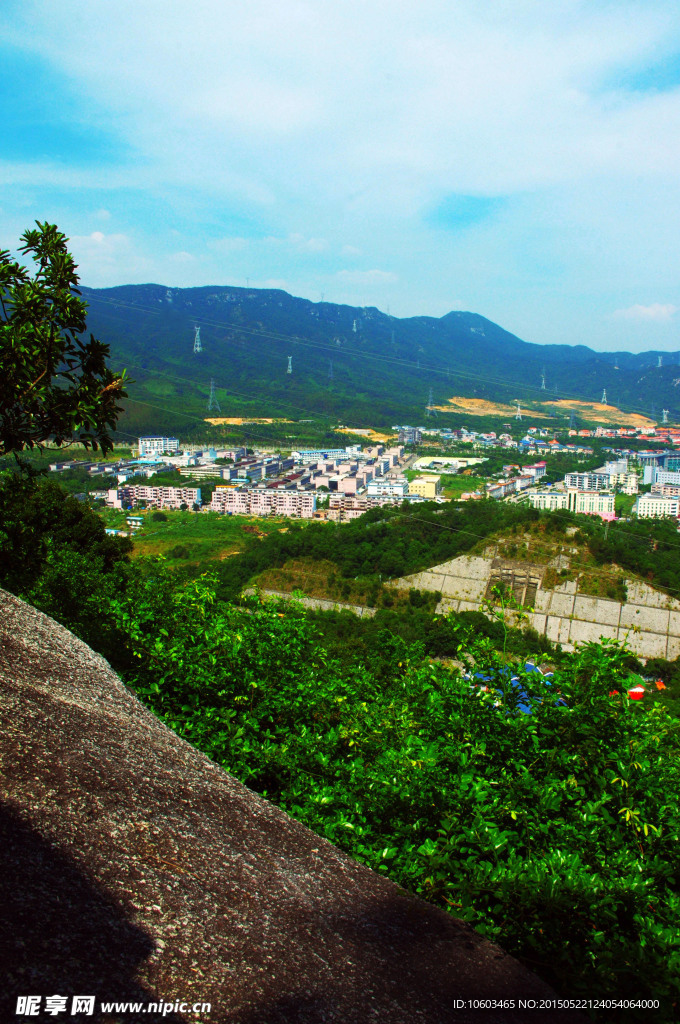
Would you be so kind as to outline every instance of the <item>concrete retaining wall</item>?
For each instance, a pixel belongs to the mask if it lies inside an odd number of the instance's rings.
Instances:
[[[541,634],[571,650],[578,644],[605,638],[619,640],[627,639],[632,650],[641,658],[662,657],[672,661],[680,655],[680,606],[679,602],[639,581],[627,581],[628,601],[624,603],[578,594],[576,582],[569,581],[549,590],[539,588],[526,622]],[[493,570],[497,568],[498,559],[462,556],[431,569],[395,581],[392,585],[401,588],[414,588],[442,592],[442,598],[437,608],[440,615],[450,611],[480,611]]]
[[[331,610],[339,611],[344,610],[350,611],[360,617],[373,617],[377,610],[371,607],[338,602],[330,600],[307,597],[295,597],[291,592],[280,592],[272,590],[262,590],[258,592],[267,597],[271,597],[288,600],[299,600],[303,606],[313,609],[326,611]],[[256,593],[255,588],[249,588],[243,593],[250,594]]]

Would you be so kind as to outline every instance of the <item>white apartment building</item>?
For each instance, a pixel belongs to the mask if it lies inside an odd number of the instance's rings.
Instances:
[[[316,508],[316,495],[312,492],[275,489],[243,490],[222,486],[216,486],[209,507],[211,511],[245,515],[277,515],[304,518],[312,518]]]
[[[225,478],[229,479],[230,467],[225,467],[218,464],[209,464],[205,465],[193,465],[179,468],[179,474],[183,477],[198,479],[210,479]]]
[[[668,497],[680,497],[680,484],[656,483],[652,485],[651,492],[654,495],[660,495]]]
[[[138,440],[139,451],[140,457],[144,457],[166,453],[179,452],[180,448],[178,439],[169,437],[152,437],[140,437]]]
[[[366,490],[366,494],[371,497],[378,496],[403,497],[409,493],[409,486],[408,481],[404,478],[377,478],[379,479],[369,481]]]
[[[343,461],[348,458],[348,454],[356,458],[357,454],[353,446],[351,449],[328,449],[300,450],[291,452],[296,464],[299,463],[307,465],[314,462],[334,460],[335,461]]]
[[[180,509],[183,504],[191,508],[194,504],[201,505],[201,489],[185,487],[133,485],[108,491],[107,504],[119,509],[143,501],[150,507],[173,509]]]
[[[568,507],[570,511],[582,514],[597,515],[606,520],[611,520],[615,518],[615,499],[614,494],[596,490],[589,491],[570,489],[567,491]]]
[[[573,489],[581,491],[587,491],[606,490],[611,486],[610,473],[601,469],[596,471],[583,473],[575,472],[566,474],[564,480],[565,486],[569,489]]]
[[[663,470],[655,467],[649,467],[651,471],[649,480],[647,480],[647,473],[645,473],[644,483],[650,482],[654,484],[661,484],[680,485],[680,472]]]
[[[639,496],[633,507],[632,512],[640,518],[653,518],[672,517],[676,518],[680,517],[680,497],[657,495],[659,494],[646,494]]]
[[[618,481],[623,493],[630,495],[637,494],[639,491],[639,480],[638,475],[634,472],[629,472],[620,475]]]
[[[562,491],[551,491],[530,492],[528,496],[530,504],[536,509],[551,511],[568,508],[568,496],[566,492]]]

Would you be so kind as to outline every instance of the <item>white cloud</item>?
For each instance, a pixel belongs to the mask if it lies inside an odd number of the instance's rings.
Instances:
[[[346,284],[365,285],[380,285],[392,283],[397,281],[397,275],[392,272],[376,269],[372,269],[364,271],[343,269],[335,275],[339,280]]]
[[[181,250],[171,254],[168,258],[172,263],[179,264],[187,264],[196,262],[196,256],[191,253],[184,250]]]
[[[624,319],[634,320],[666,322],[670,320],[678,310],[678,307],[672,304],[665,304],[655,303],[648,306],[636,304],[624,309],[617,310],[613,315]]]
[[[289,241],[298,251],[303,252],[317,253],[322,252],[328,248],[328,243],[325,239],[312,237],[306,238],[301,233],[292,233],[289,237]]]
[[[107,235],[100,231],[95,231],[86,236],[73,235],[70,239],[69,245],[78,266],[81,279],[89,286],[106,286],[112,283],[121,283],[121,273],[126,273],[129,281],[138,281],[152,268],[152,263],[138,252],[127,235],[120,233]]]
[[[225,237],[212,240],[209,244],[209,248],[221,253],[229,253],[242,251],[247,248],[250,243],[248,239],[236,236],[234,237]]]
[[[262,240],[262,244],[275,248],[284,247],[291,249],[298,253],[319,253],[328,249],[328,243],[324,238],[308,237],[299,232],[292,232],[285,237],[273,236],[269,236]]]
[[[54,219],[77,238],[91,284],[170,278],[167,284],[204,283],[231,274],[254,281],[283,280],[313,298],[336,287],[344,301],[371,301],[370,291],[400,281],[399,294],[389,296],[394,314],[442,313],[458,304],[485,314],[532,340],[620,344],[621,337],[635,338],[641,321],[669,323],[674,315],[662,303],[643,308],[655,313],[626,313],[639,294],[669,294],[680,223],[680,89],[648,92],[623,88],[621,76],[680,51],[680,17],[670,0],[621,0],[618,4],[557,0],[499,0],[488,9],[471,0],[400,0],[398,19],[388,0],[343,0],[343,4],[319,4],[309,0],[252,0],[246,5],[196,0],[189,20],[184,7],[161,0],[118,0],[115,6],[63,0],[58,4],[16,3],[1,32],[6,42],[43,57],[88,99],[78,116],[112,132],[121,143],[118,159],[102,163],[0,162],[4,207],[9,186],[30,195],[37,217],[60,195]],[[467,231],[464,243],[425,217],[451,193],[507,198],[492,224],[482,222]],[[88,236],[96,208],[112,212],[123,235]],[[183,263],[163,247],[201,254]],[[350,270],[357,261],[382,270]],[[599,311],[620,308],[615,322]],[[129,195],[140,197],[138,209],[126,203]]]

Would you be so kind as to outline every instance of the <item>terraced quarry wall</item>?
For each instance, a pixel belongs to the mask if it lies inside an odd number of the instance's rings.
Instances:
[[[443,595],[436,611],[441,614],[451,611],[478,611],[494,582],[507,582],[528,611],[528,624],[552,641],[560,643],[567,650],[573,650],[576,644],[604,638],[622,640],[627,637],[631,649],[641,658],[661,657],[672,661],[680,655],[680,602],[638,581],[627,581],[628,599],[625,603],[578,594],[576,581],[563,582],[553,589],[542,589],[543,577],[547,567],[495,558],[462,556],[425,571],[401,578],[393,583],[395,587],[439,591]]]

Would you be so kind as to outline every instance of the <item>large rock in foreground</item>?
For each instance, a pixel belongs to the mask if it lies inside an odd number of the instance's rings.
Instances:
[[[351,859],[233,779],[156,720],[125,687],[106,662],[59,625],[0,590],[0,690],[3,718],[1,739],[3,808],[0,820],[0,883],[7,924],[0,937],[7,1019],[13,1019],[18,995],[69,996],[68,1011],[49,1020],[70,1019],[72,995],[96,995],[95,1013],[81,1020],[118,1019],[100,1009],[99,1000],[186,1003],[163,1019],[270,1024],[295,1021],[345,1024],[426,1022],[554,1020],[554,1012],[469,1009],[467,999],[507,1000],[552,998],[551,990],[512,959],[459,921],[414,898]],[[156,1014],[127,1011],[119,1019],[152,1021]],[[212,1003],[211,1013],[192,1010],[199,1003]]]

